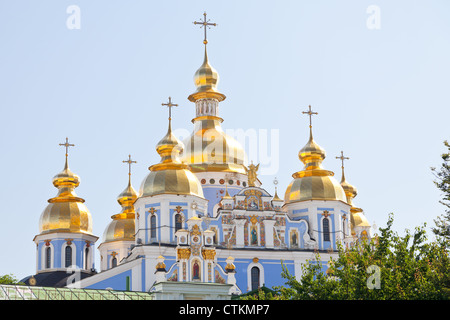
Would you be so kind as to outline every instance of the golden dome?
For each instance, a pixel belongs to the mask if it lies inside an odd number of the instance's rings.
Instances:
[[[104,233],[104,242],[121,241],[135,241],[135,211],[133,205],[137,198],[137,193],[134,189],[131,184],[131,179],[129,178],[128,184],[125,190],[119,195],[117,199],[118,203],[122,206],[122,211],[110,217],[113,219],[108,225]]]
[[[53,181],[53,185],[59,189],[57,196],[48,200],[49,204],[41,215],[39,225],[40,233],[61,232],[72,232],[92,234],[92,218],[90,212],[84,204],[85,200],[77,196],[74,190],[80,184],[80,178],[69,169],[68,165],[67,154],[66,155],[65,167],[62,172],[54,176]]]
[[[340,183],[346,195],[347,203],[352,206],[353,206],[353,198],[356,197],[357,193],[357,188],[352,185],[345,180],[344,170],[342,166],[342,176],[341,181]]]
[[[196,117],[192,121],[194,124],[193,134],[185,140],[185,146],[183,154],[183,162],[187,163],[193,172],[215,171],[224,172],[233,172],[246,174],[244,165],[245,155],[244,151],[240,144],[233,138],[225,133],[221,127],[223,119],[218,116],[218,103],[227,97],[217,90],[217,85],[219,80],[219,76],[216,70],[209,63],[205,42],[205,50],[203,63],[194,75],[194,80],[197,90],[187,98],[192,102],[196,102]],[[205,111],[200,111],[202,103],[206,104]]]
[[[115,219],[110,222],[105,230],[103,237],[104,239],[104,243],[116,241],[135,241],[135,223],[134,219]]]
[[[304,165],[304,169],[292,175],[294,179],[288,186],[285,193],[285,204],[290,203],[309,200],[338,200],[346,202],[346,198],[344,190],[334,177],[334,172],[323,169],[322,162],[326,156],[325,150],[322,148],[314,141],[311,128],[310,129],[310,137],[308,143],[299,151],[299,157]]]
[[[199,99],[208,98],[214,98],[219,101],[223,101],[226,97],[222,93],[218,92],[217,87],[219,79],[219,75],[217,71],[209,64],[206,47],[205,45],[205,51],[203,64],[200,67],[194,74],[194,82],[197,88],[196,92],[190,95],[188,98],[190,101],[194,102]]]
[[[196,176],[191,172],[188,165],[180,161],[180,154],[183,149],[182,144],[173,134],[171,128],[170,119],[169,121],[169,128],[167,133],[156,146],[157,151],[161,157],[161,162],[149,167],[150,172],[143,182],[140,189],[140,197],[151,196],[161,194],[173,194],[194,195],[203,198],[203,190],[200,182]]]
[[[369,227],[371,226],[364,214],[362,209],[361,208],[351,207],[350,211],[351,213],[351,220],[352,230],[353,228],[354,227]]]
[[[346,202],[351,206],[350,210],[350,214],[351,220],[350,220],[352,231],[354,227],[370,227],[370,224],[366,218],[364,214],[362,209],[354,206],[353,200],[357,194],[357,190],[354,186],[347,182],[345,177],[344,170],[344,166],[342,166],[342,172],[341,185],[346,195],[347,200]]]
[[[194,129],[192,134],[185,142],[185,147],[183,153],[183,161],[188,164],[193,172],[212,171],[217,171],[234,172],[246,174],[244,165],[245,153],[241,145],[235,139],[224,132],[221,126],[222,118],[211,116],[203,116],[194,119]]]

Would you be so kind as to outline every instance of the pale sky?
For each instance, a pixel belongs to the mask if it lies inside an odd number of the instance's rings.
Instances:
[[[115,197],[126,187],[128,167],[122,163],[130,154],[138,163],[133,166],[132,183],[137,190],[147,174],[149,166],[160,161],[154,147],[167,131],[167,109],[160,105],[170,96],[179,106],[173,112],[173,127],[178,133],[191,131],[195,105],[186,99],[195,89],[192,76],[203,61],[203,31],[191,22],[202,19],[204,10],[218,26],[208,31],[208,54],[210,62],[220,75],[219,90],[228,97],[219,105],[224,129],[258,134],[258,139],[269,139],[268,158],[259,147],[249,161],[263,164],[259,178],[267,191],[273,194],[275,176],[281,198],[295,171],[303,169],[297,153],[308,140],[308,118],[301,113],[310,105],[319,115],[312,117],[315,141],[327,151],[324,168],[334,171],[336,179],[340,180],[340,150],[351,159],[346,162],[346,177],[359,191],[354,203],[363,209],[369,222],[385,227],[389,212],[394,212],[394,228],[400,232],[427,223],[431,227],[435,218],[444,212],[430,167],[441,165],[440,154],[445,151],[443,141],[450,138],[449,120],[450,54],[449,1],[381,1],[377,0],[333,1],[107,1],[23,0],[0,2],[0,107],[2,112],[0,174],[2,199],[0,245],[0,275],[11,273],[20,279],[35,273],[36,263],[34,237],[38,232],[39,216],[57,191],[52,184],[52,177],[64,168],[64,148],[57,146],[67,138],[76,146],[69,151],[70,169],[82,178],[76,193],[85,200],[93,219],[93,233],[100,237],[96,245],[100,244],[111,215],[121,212]],[[69,29],[67,8],[73,4],[80,9],[80,29]],[[370,6],[377,8],[380,20],[374,20]],[[96,267],[99,272],[99,254],[96,250]]]

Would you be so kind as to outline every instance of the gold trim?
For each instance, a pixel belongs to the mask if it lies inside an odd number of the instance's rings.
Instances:
[[[191,249],[189,248],[178,248],[177,251],[177,259],[180,260],[189,259],[191,255]]]

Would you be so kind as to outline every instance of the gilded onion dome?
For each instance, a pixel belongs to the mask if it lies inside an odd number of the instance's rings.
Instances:
[[[187,98],[192,102],[205,98],[213,98],[218,100],[219,102],[225,100],[226,96],[218,91],[217,87],[219,80],[219,75],[217,71],[211,66],[208,59],[207,50],[205,45],[204,61],[200,68],[195,72],[194,77],[194,82],[196,86],[197,90]]]
[[[221,126],[222,119],[217,117],[207,116],[194,118],[194,128],[193,132],[185,142],[185,146],[183,156],[183,161],[189,164],[193,172],[216,171],[246,173],[244,165],[245,153],[241,145],[235,139],[224,132]]]
[[[299,152],[299,159],[304,163],[304,169],[292,175],[294,179],[288,186],[285,193],[285,204],[290,203],[308,200],[338,200],[346,202],[346,197],[343,189],[333,176],[335,174],[331,171],[325,170],[322,166],[322,162],[326,156],[325,150],[316,143],[313,138],[311,126],[310,127],[310,136],[307,143]]]
[[[84,204],[85,200],[77,196],[74,189],[80,185],[80,178],[69,169],[67,155],[66,153],[65,165],[63,171],[54,176],[53,180],[53,184],[58,190],[57,196],[48,200],[49,203],[42,213],[40,217],[39,227],[40,233],[61,232],[71,232],[92,234],[92,218],[90,212]]]
[[[171,128],[170,117],[169,119],[169,126],[167,134],[157,143],[156,150],[161,157],[160,163],[153,165],[149,167],[150,172],[144,180],[140,189],[140,197],[152,196],[160,194],[194,195],[203,198],[203,190],[200,182],[196,176],[192,173],[188,165],[180,161],[180,154],[183,149],[182,144],[175,136],[172,132]]]
[[[131,178],[129,175],[129,179],[127,187],[124,190],[117,198],[118,203],[123,207],[120,213],[111,216],[112,220],[108,225],[104,233],[104,242],[121,241],[119,240],[128,241],[135,241],[135,210],[133,205],[137,198],[137,193],[131,184]]]
[[[355,187],[346,181],[344,172],[344,168],[342,165],[342,176],[341,181],[340,183],[346,195],[347,203],[352,206],[353,206],[353,198],[356,197],[357,193],[357,191],[356,187]]]
[[[354,233],[353,228],[358,226],[359,227],[370,227],[370,224],[366,218],[364,214],[362,209],[354,206],[353,200],[357,193],[357,188],[352,185],[346,181],[345,176],[344,170],[344,166],[342,166],[342,177],[340,183],[346,195],[347,203],[351,206],[350,210],[351,216],[350,224],[351,222],[352,233]]]
[[[235,139],[224,132],[221,126],[223,119],[219,117],[219,102],[225,100],[226,96],[217,90],[217,85],[219,80],[219,76],[217,72],[209,63],[205,44],[205,51],[204,62],[194,75],[194,80],[197,90],[187,98],[192,102],[196,103],[196,116],[192,121],[194,125],[193,133],[184,142],[185,146],[183,156],[183,161],[189,164],[193,172],[216,171],[227,172],[246,173],[244,165],[245,155],[244,149]]]

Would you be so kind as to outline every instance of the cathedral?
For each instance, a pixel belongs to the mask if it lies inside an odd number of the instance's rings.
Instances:
[[[344,173],[344,154],[336,158],[342,160],[342,175],[339,183],[333,173],[322,166],[327,153],[313,138],[312,116],[318,114],[310,108],[304,112],[309,118],[309,138],[297,154],[304,168],[293,173],[291,182],[280,199],[277,188],[272,195],[262,185],[257,176],[259,164],[245,163],[246,156],[243,147],[222,129],[223,120],[219,114],[219,104],[227,97],[218,90],[219,74],[208,61],[206,29],[214,24],[207,21],[205,12],[203,21],[193,22],[204,28],[204,61],[194,75],[195,91],[186,98],[195,105],[192,134],[183,141],[178,140],[171,128],[171,108],[175,106],[170,97],[165,105],[169,111],[167,130],[154,149],[161,157],[160,163],[150,164],[138,191],[131,184],[131,167],[134,162],[130,156],[125,162],[129,165],[129,177],[127,186],[116,198],[122,210],[113,215],[101,239],[92,233],[93,217],[84,202],[75,192],[81,178],[69,169],[68,147],[74,146],[67,140],[60,145],[66,148],[64,169],[53,177],[53,184],[57,189],[57,195],[50,199],[39,220],[39,232],[33,239],[36,246],[36,273],[22,280],[26,285],[37,286],[139,291],[156,293],[160,299],[199,298],[222,298],[246,293],[264,286],[269,288],[285,284],[281,275],[283,266],[300,280],[303,265],[320,253],[322,270],[326,273],[328,260],[337,255],[338,245],[348,246],[357,241],[371,236],[371,227],[362,210],[354,205],[353,200],[357,193],[356,188],[347,182]],[[100,266],[94,266],[95,254],[100,254]]]

